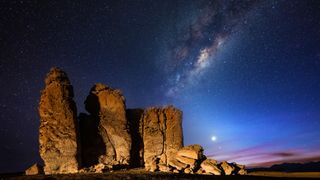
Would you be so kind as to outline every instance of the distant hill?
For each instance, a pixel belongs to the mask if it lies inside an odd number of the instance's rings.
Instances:
[[[248,170],[250,171],[273,171],[290,172],[313,172],[320,171],[320,161],[318,162],[300,163],[289,163],[277,164],[272,166],[268,168],[254,168]]]

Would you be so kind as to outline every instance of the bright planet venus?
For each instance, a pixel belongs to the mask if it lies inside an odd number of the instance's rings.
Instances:
[[[112,87],[121,89],[126,99],[127,108],[145,107],[172,104],[183,111],[183,123],[184,145],[200,144],[204,147],[206,156],[220,161],[225,160],[253,167],[265,167],[286,162],[307,162],[320,160],[320,1],[316,0],[167,0],[155,1],[146,0],[72,1],[50,1],[2,0],[0,4],[0,88],[0,173],[19,172],[24,170],[35,162],[41,162],[38,151],[38,131],[39,125],[38,106],[41,90],[44,86],[44,78],[51,67],[59,67],[67,72],[73,86],[78,113],[85,112],[84,101],[94,83],[100,82]]]
[[[216,136],[212,136],[211,139],[213,142],[217,140],[217,137]]]

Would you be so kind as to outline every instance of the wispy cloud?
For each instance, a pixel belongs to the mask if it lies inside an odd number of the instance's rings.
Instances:
[[[295,149],[273,150],[272,147],[276,147],[280,143],[267,143],[247,148],[233,151],[216,153],[217,154],[210,154],[206,156],[221,161],[237,162],[238,163],[247,165],[249,167],[267,167],[276,164],[287,162],[304,162],[320,160],[320,152],[317,148],[312,149],[296,148]]]

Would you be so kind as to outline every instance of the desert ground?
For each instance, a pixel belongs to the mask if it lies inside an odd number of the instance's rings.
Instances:
[[[184,174],[169,173],[157,172],[153,173],[151,172],[147,172],[141,169],[135,169],[131,170],[121,170],[112,172],[108,172],[101,174],[92,173],[80,174],[75,174],[53,175],[39,175],[27,176],[22,173],[10,174],[4,174],[0,175],[0,180],[11,179],[149,179],[160,179],[164,180],[169,179],[187,179],[185,180],[194,179],[253,179],[251,180],[258,179],[288,179],[292,178],[296,179],[315,178],[320,178],[320,172],[292,172],[288,173],[282,172],[267,172],[261,171],[251,172],[247,175],[243,176],[238,175],[232,176],[220,176],[206,175]]]

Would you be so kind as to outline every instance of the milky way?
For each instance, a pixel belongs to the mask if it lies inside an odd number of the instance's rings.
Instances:
[[[44,78],[51,67],[56,66],[66,71],[73,85],[78,112],[85,112],[84,102],[93,84],[99,82],[121,89],[126,99],[127,108],[147,107],[172,104],[183,111],[183,122],[184,144],[200,144],[204,147],[206,156],[214,159],[233,161],[253,166],[268,166],[275,163],[320,160],[320,53],[319,49],[320,35],[320,0],[269,0],[261,1],[231,0],[132,0],[84,1],[48,1],[2,0],[0,4],[0,72],[0,173],[9,172],[21,172],[36,162],[41,163],[39,155],[38,131],[39,127],[38,104],[41,90],[44,86]]]
[[[177,95],[177,93],[185,88],[192,87],[197,81],[214,62],[216,60],[216,56],[222,46],[239,27],[245,19],[246,14],[255,7],[258,1],[247,1],[243,2],[237,1],[200,1],[199,9],[193,18],[185,17],[187,19],[191,19],[190,22],[180,29],[181,33],[176,38],[167,63],[167,69],[171,69],[168,73],[169,78],[168,79],[167,90],[166,95],[170,97]]]

